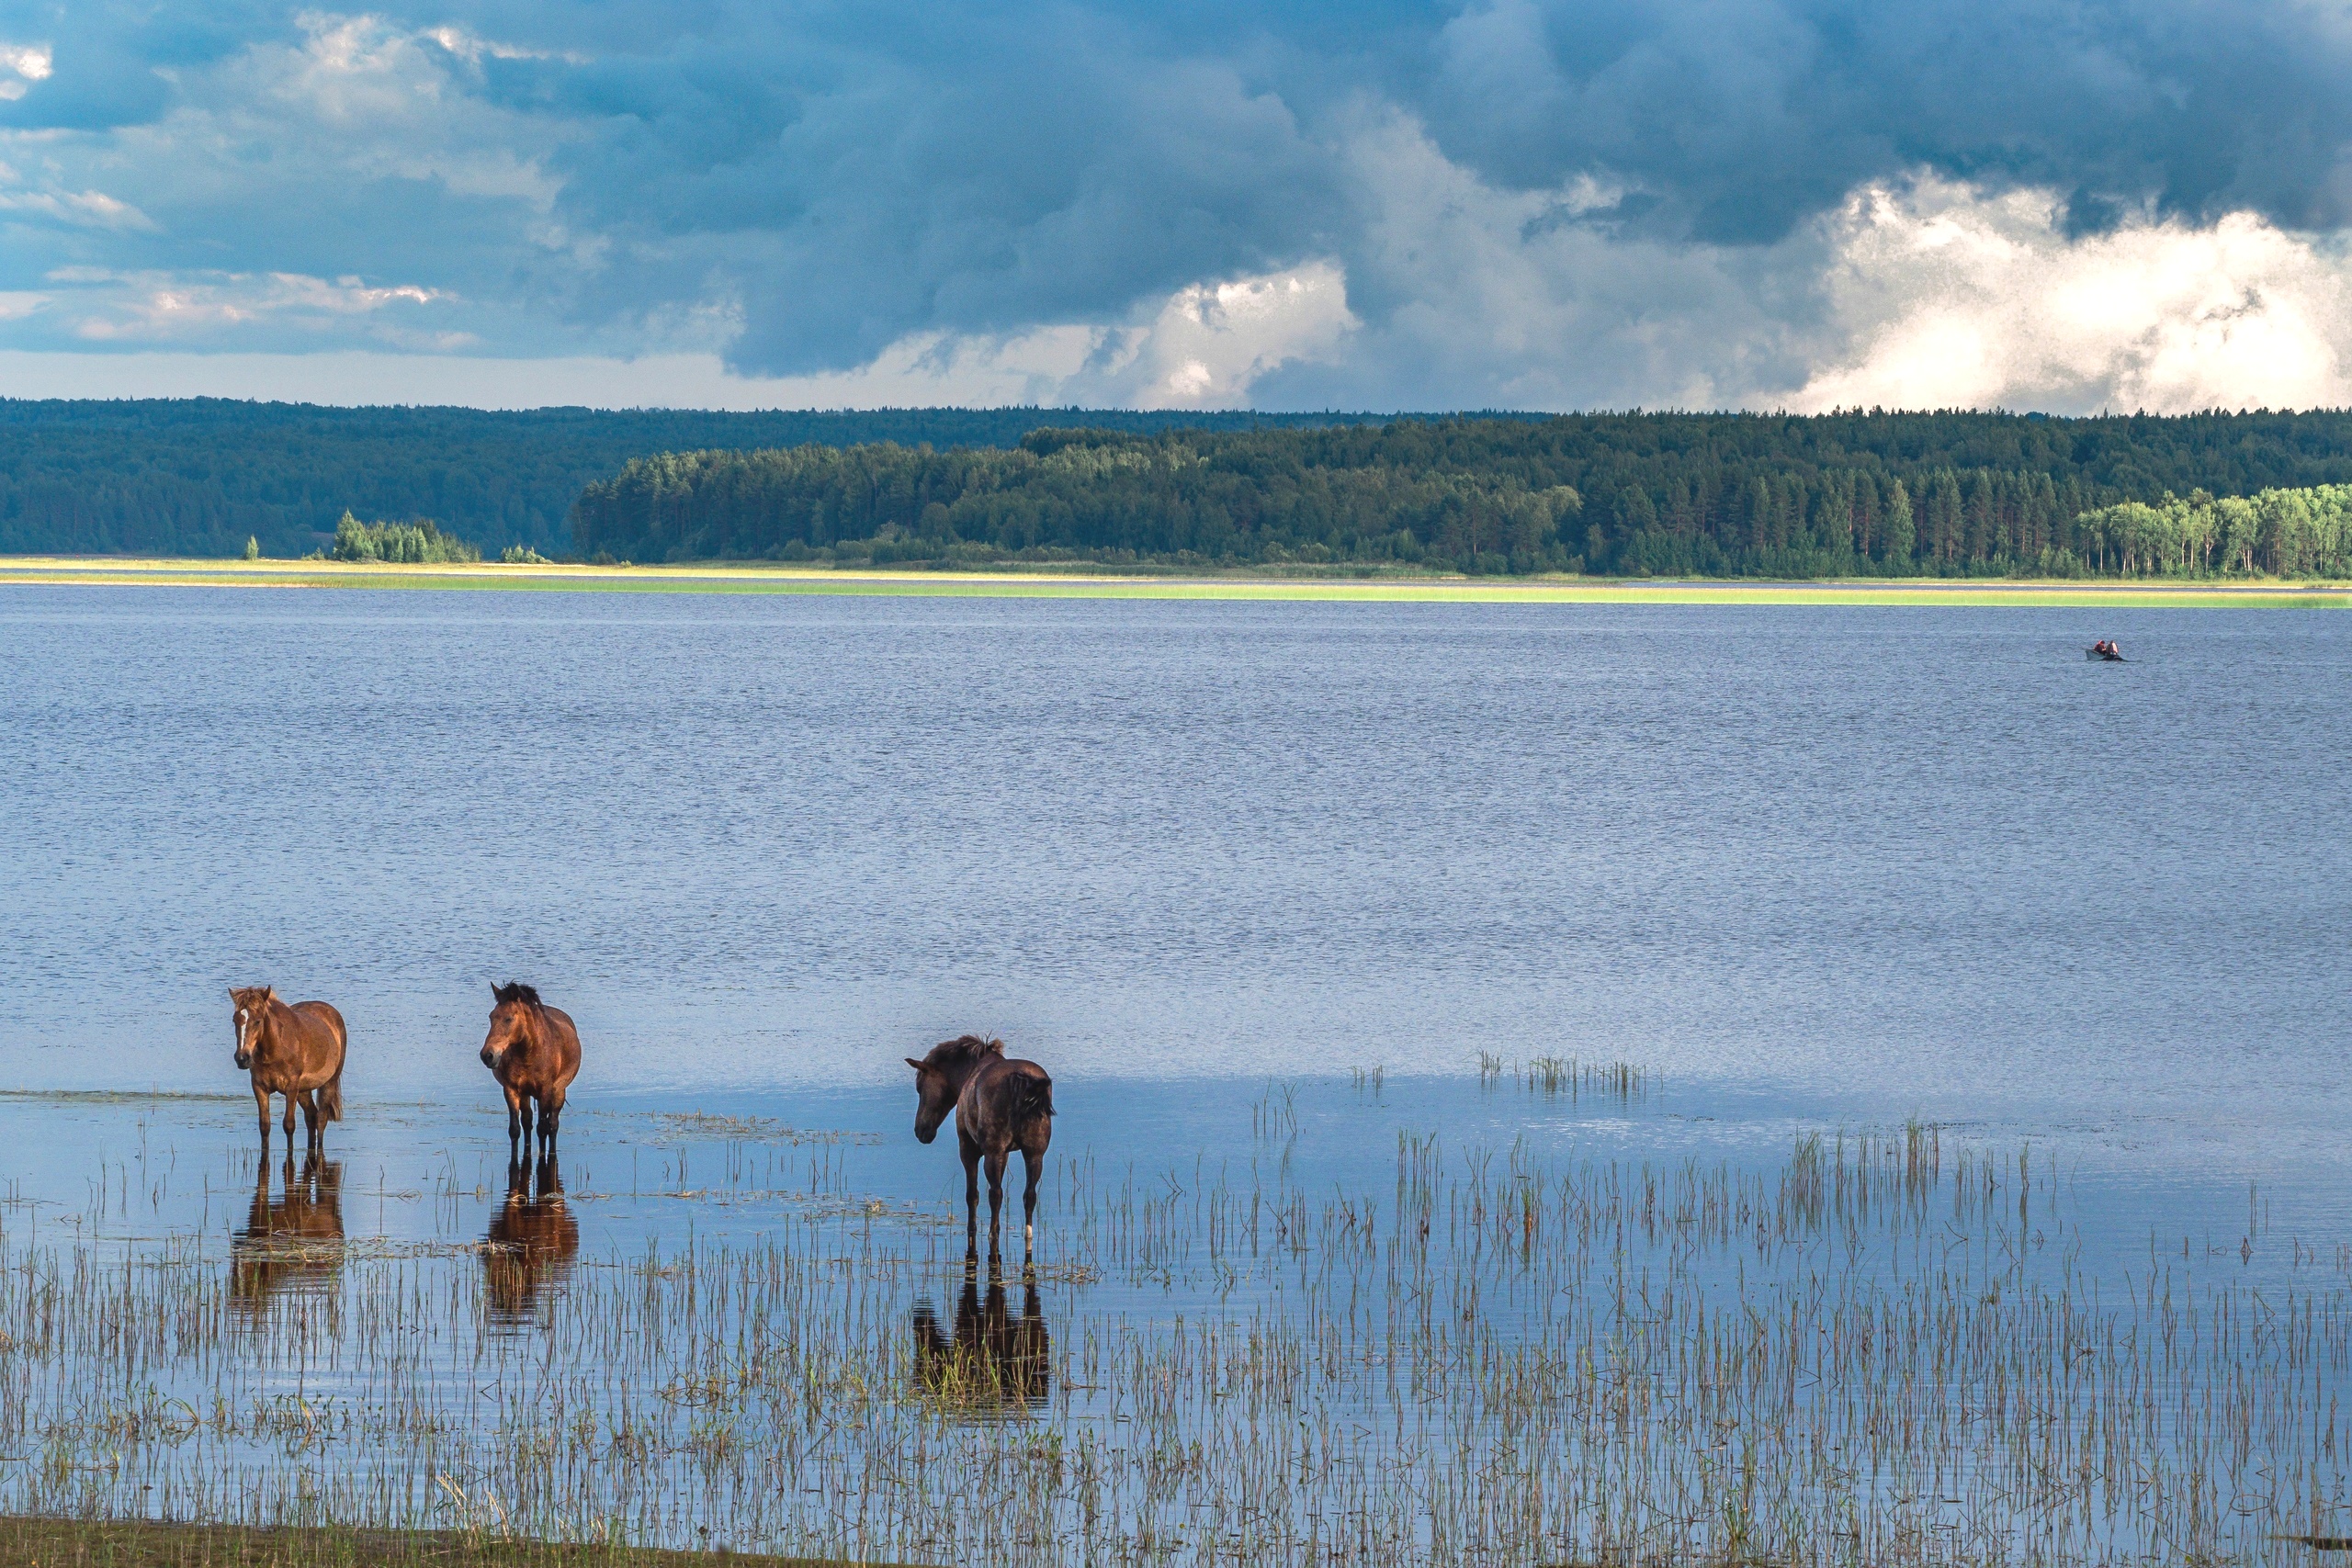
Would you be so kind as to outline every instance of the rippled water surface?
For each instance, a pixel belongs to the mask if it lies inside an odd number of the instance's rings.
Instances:
[[[470,1069],[492,978],[530,977],[580,1018],[595,1053],[586,1087],[835,1085],[890,1078],[903,1042],[979,1026],[1048,1053],[1067,1072],[1124,1077],[1464,1069],[1479,1050],[1634,1057],[1678,1077],[1860,1096],[1877,1107],[2185,1120],[2200,1127],[2335,1117],[2352,722],[2352,622],[2323,613],[1246,604],[0,588],[0,935],[7,966],[0,1053],[26,1084],[204,1088],[223,1078],[226,986],[257,979],[338,1002],[353,1024],[355,1083],[410,1094]],[[2118,635],[2135,662],[2093,666],[2077,650],[2092,632]]]
[[[473,1521],[517,1509],[538,1528],[876,1550],[923,1559],[1211,1559],[1237,1542],[1295,1560],[1540,1561],[1560,1553],[1704,1554],[1851,1528],[1876,1552],[2000,1551],[2059,1562],[2190,1550],[2251,1559],[2346,1501],[2336,1386],[2352,1362],[2343,1136],[2352,619],[2313,612],[1229,604],[0,588],[0,1139],[6,1143],[0,1378],[15,1377],[0,1503]],[[1051,1067],[1060,1111],[1035,1271],[964,1265],[959,1174],[946,1146],[916,1147],[902,1055],[975,1029]],[[231,1056],[228,986],[334,1000],[350,1021],[349,1113],[318,1168],[259,1159]],[[579,1020],[588,1053],[555,1172],[513,1171],[480,1048],[492,980],[529,979]],[[162,1300],[202,1303],[136,1354],[32,1325],[104,1300],[138,1321]],[[1636,1093],[1541,1085],[1534,1063],[1638,1067]],[[2145,1494],[2023,1495],[2086,1457]],[[1810,1434],[1804,1461],[1726,1448],[1764,1427]],[[1962,1424],[1857,1459],[1923,1410]],[[518,1468],[511,1440],[553,1409],[549,1456]],[[1916,1407],[1873,1404],[1904,1366],[1927,1380]],[[1731,1352],[1726,1326],[1778,1314],[1785,1331]],[[1848,1393],[1771,1404],[1766,1375]],[[1280,1450],[1301,1478],[1275,1488],[1247,1456]],[[1000,1505],[976,1526],[949,1500],[983,1492]],[[2132,662],[2082,659],[2105,634]]]

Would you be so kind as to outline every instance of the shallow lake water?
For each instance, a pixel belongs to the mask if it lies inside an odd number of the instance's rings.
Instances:
[[[2278,1559],[2283,1533],[2349,1534],[2340,1393],[2352,1363],[2341,1059],[2352,623],[2326,613],[1279,604],[0,588],[1,1095],[0,1506],[407,1521],[957,1561],[1558,1561],[1566,1558]],[[971,1029],[1050,1067],[1059,1112],[1033,1263],[967,1257],[953,1150],[914,1145],[905,1055]],[[252,1106],[230,1064],[228,986],[333,999],[351,1022],[348,1112],[319,1164],[255,1156]],[[588,1054],[554,1168],[514,1170],[480,1046],[492,980],[530,979],[580,1021]],[[2082,659],[2105,634],[2132,663]]]

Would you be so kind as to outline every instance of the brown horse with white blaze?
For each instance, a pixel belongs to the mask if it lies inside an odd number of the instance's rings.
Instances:
[[[273,987],[230,988],[237,1042],[233,1057],[236,1067],[251,1073],[251,1087],[258,1107],[260,1137],[265,1159],[270,1140],[271,1096],[285,1096],[283,1124],[289,1158],[298,1102],[305,1118],[308,1145],[314,1150],[322,1146],[324,1124],[343,1118],[340,1081],[347,1043],[346,1025],[337,1010],[322,1000],[288,1004],[277,998]]]
[[[572,1020],[562,1010],[545,1005],[534,987],[512,982],[503,987],[492,983],[494,1005],[481,1058],[501,1085],[509,1109],[510,1164],[519,1160],[533,1134],[533,1106],[537,1107],[539,1154],[551,1157],[568,1088],[580,1070],[582,1045]]]
[[[915,1132],[918,1141],[929,1145],[951,1109],[956,1114],[959,1153],[967,1173],[967,1247],[977,1250],[978,1168],[986,1162],[990,1202],[990,1253],[997,1254],[1005,1169],[1012,1151],[1018,1147],[1024,1158],[1024,1251],[1034,1250],[1034,1213],[1054,1114],[1051,1077],[1035,1062],[1005,1057],[1003,1042],[968,1034],[936,1045],[922,1058],[904,1058],[916,1072],[919,1096]]]

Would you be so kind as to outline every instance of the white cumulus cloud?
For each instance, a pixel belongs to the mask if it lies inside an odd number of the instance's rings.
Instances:
[[[2292,233],[2244,212],[2201,226],[2177,220],[2130,219],[2104,234],[2067,239],[2052,193],[2025,190],[1990,197],[1965,186],[1924,180],[1902,188],[1876,185],[1859,192],[1828,225],[1835,255],[1820,283],[1831,309],[1816,370],[1788,400],[1792,408],[2003,406],[2076,412],[2106,408],[2170,412],[2211,408],[2340,406],[2352,401],[2352,269],[2340,239]]]
[[[0,101],[11,102],[23,98],[32,84],[47,80],[53,73],[53,52],[49,45],[21,45],[0,42]]]
[[[1148,326],[1113,335],[1086,373],[1067,382],[1064,391],[1074,401],[1107,400],[1147,408],[1244,407],[1259,379],[1285,364],[1330,361],[1359,323],[1348,306],[1345,274],[1333,262],[1322,260],[1283,272],[1186,287],[1169,298]]]
[[[356,276],[327,279],[296,274],[181,273],[163,272],[119,273],[90,268],[59,268],[49,275],[74,323],[74,335],[87,342],[109,344],[233,338],[237,332],[282,327],[318,333],[354,318],[371,318],[391,307],[429,305],[443,297],[439,291],[413,285],[370,286]],[[442,350],[464,346],[464,341],[425,329],[369,322],[369,335],[396,346]]]

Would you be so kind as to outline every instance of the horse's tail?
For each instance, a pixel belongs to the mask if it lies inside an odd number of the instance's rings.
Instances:
[[[1055,1113],[1052,1094],[1052,1080],[1041,1073],[1023,1079],[1020,1115],[1021,1121],[1027,1122],[1040,1118],[1050,1119]]]
[[[340,1087],[343,1066],[339,1063],[334,1074],[320,1090],[317,1096],[322,1123],[343,1120],[343,1102]]]

